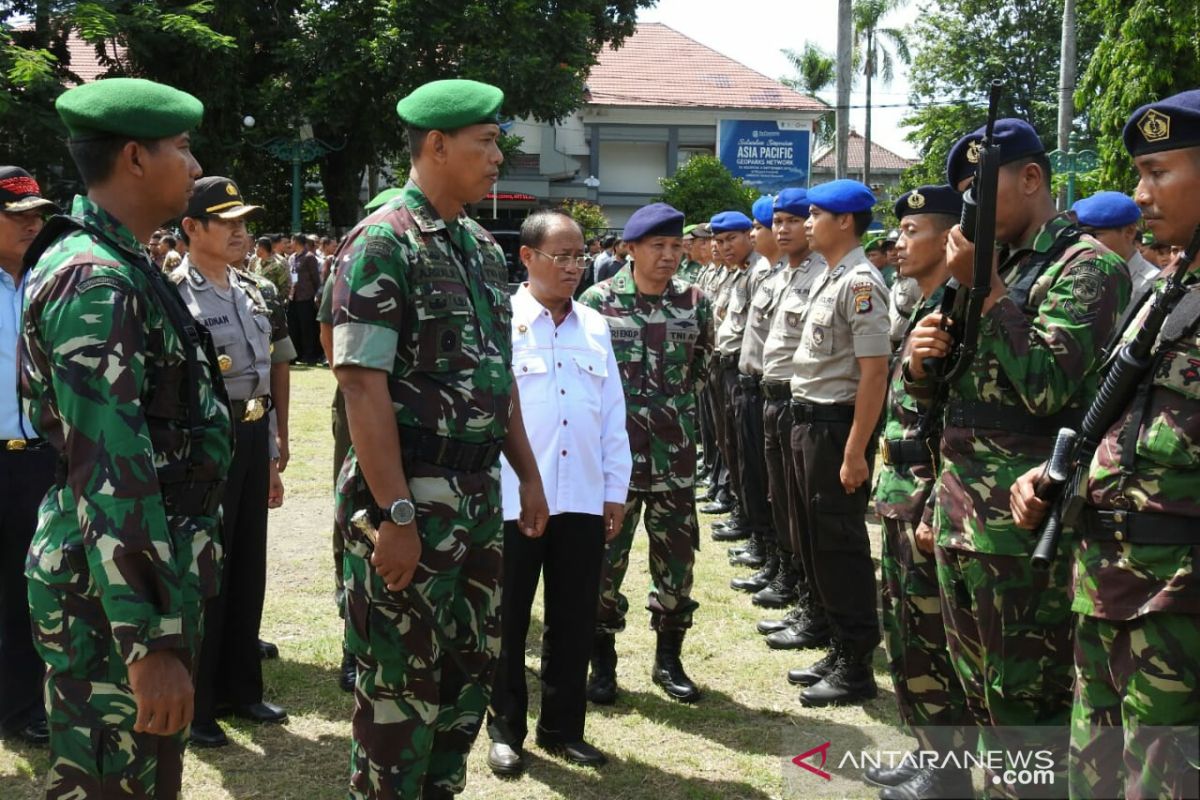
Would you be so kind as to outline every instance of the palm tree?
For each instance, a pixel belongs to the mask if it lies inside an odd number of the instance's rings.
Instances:
[[[824,103],[816,94],[829,88],[834,82],[836,75],[836,66],[834,58],[820,47],[810,42],[805,42],[802,52],[786,48],[781,51],[794,69],[796,77],[786,77],[779,79],[784,85],[810,96]],[[817,119],[814,125],[815,140],[822,146],[828,145],[833,138],[833,121],[827,112]]]
[[[898,59],[906,64],[911,60],[905,34],[901,29],[881,26],[883,17],[905,4],[905,0],[855,0],[853,8],[855,47],[855,61],[865,79],[865,108],[866,114],[864,140],[863,183],[870,184],[870,160],[872,136],[872,96],[873,80],[877,75],[886,86],[894,78],[894,60]]]

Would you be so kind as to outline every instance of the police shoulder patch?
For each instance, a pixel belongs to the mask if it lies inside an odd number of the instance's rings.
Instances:
[[[863,314],[868,313],[873,309],[872,300],[872,295],[869,290],[862,293],[856,293],[854,296],[854,309],[856,314]]]

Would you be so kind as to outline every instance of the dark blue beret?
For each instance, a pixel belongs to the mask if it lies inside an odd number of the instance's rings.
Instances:
[[[774,202],[774,210],[791,214],[795,216],[807,217],[809,213],[809,203],[807,191],[802,188],[787,188],[780,191]]]
[[[924,185],[900,196],[894,205],[893,211],[897,219],[916,214],[941,214],[959,218],[962,212],[963,197],[954,187],[946,185]]]
[[[1080,224],[1095,228],[1120,228],[1135,222],[1142,216],[1137,204],[1129,197],[1117,191],[1103,191],[1074,202],[1072,208]]]
[[[755,221],[766,227],[771,227],[773,221],[774,199],[771,195],[763,195],[756,200],[752,207],[752,215]]]
[[[627,222],[622,234],[622,240],[633,243],[648,236],[659,236],[682,237],[685,219],[684,214],[668,204],[660,202],[644,206],[633,213]]]
[[[832,213],[856,213],[871,210],[876,202],[876,198],[867,186],[859,181],[848,179],[840,179],[813,187],[807,191],[807,198],[810,206],[815,206]]]
[[[710,224],[714,235],[726,232],[749,231],[753,226],[751,219],[741,212],[735,211],[725,211],[717,214],[711,218]]]
[[[1123,130],[1123,138],[1126,149],[1133,157],[1155,152],[1200,146],[1200,89],[1192,89],[1140,107],[1130,117]]]
[[[1023,120],[1010,118],[996,120],[993,139],[1000,149],[999,163],[1003,165],[1032,155],[1044,153],[1045,149],[1034,128]],[[950,151],[946,164],[947,184],[957,187],[962,180],[973,175],[979,160],[979,147],[985,133],[985,127],[981,127],[957,141]]]

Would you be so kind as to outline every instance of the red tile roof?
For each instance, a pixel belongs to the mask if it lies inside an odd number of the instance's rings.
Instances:
[[[104,77],[111,67],[100,64],[96,52],[95,45],[89,44],[80,37],[77,31],[71,30],[67,40],[67,48],[69,56],[69,70],[79,77],[81,83],[86,84]],[[126,48],[122,45],[110,41],[105,44],[105,53],[111,57],[115,54],[118,60],[124,58]]]
[[[871,170],[903,170],[915,164],[916,160],[907,159],[881,146],[873,140],[871,146]],[[852,172],[862,170],[865,138],[855,131],[851,131],[848,138],[847,169]],[[811,170],[834,172],[836,164],[836,152],[832,147],[815,157]]]
[[[820,111],[826,108],[820,101],[784,86],[778,82],[698,42],[661,23],[640,23],[635,31],[618,50],[607,45],[600,53],[587,81],[590,105],[614,106],[732,108],[798,111]]]

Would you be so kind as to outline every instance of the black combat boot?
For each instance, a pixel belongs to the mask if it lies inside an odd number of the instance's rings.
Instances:
[[[785,629],[800,622],[808,616],[806,604],[803,599],[799,599],[781,618],[760,620],[756,626],[757,632],[765,636]]]
[[[904,757],[894,766],[869,766],[864,771],[864,776],[866,780],[880,787],[889,786],[897,786],[914,778],[921,769],[917,764],[917,753],[910,753]]]
[[[831,644],[832,631],[823,609],[812,605],[811,596],[807,591],[802,591],[798,603],[805,607],[805,614],[786,628],[769,633],[766,639],[768,646],[776,650],[807,649],[825,647]]]
[[[766,553],[763,535],[752,533],[750,538],[744,547],[738,548],[738,552],[730,555],[729,564],[736,566],[744,566],[756,569],[761,568],[766,562]]]
[[[787,679],[789,683],[806,687],[814,686],[827,676],[833,669],[838,659],[838,651],[832,645],[828,652],[818,661],[808,667],[789,670],[787,674]]]
[[[780,568],[778,553],[775,543],[769,539],[764,539],[762,547],[765,553],[764,564],[758,571],[744,578],[736,578],[730,581],[730,585],[733,589],[750,593],[756,593],[766,588],[776,576]]]
[[[767,608],[784,608],[796,602],[797,598],[797,585],[800,576],[792,565],[790,554],[783,553],[776,544],[776,550],[780,567],[769,585],[756,593],[752,599],[754,605]]]
[[[681,630],[658,631],[655,662],[652,671],[652,681],[659,686],[672,698],[684,703],[693,703],[700,699],[701,694],[699,689],[685,673],[680,657],[685,631]]]
[[[801,691],[800,699],[803,706],[810,707],[820,707],[833,705],[858,704],[877,696],[877,687],[873,672],[870,666],[870,653],[862,654],[855,653],[850,647],[845,646],[838,649],[838,657],[831,671],[818,682]]]
[[[596,632],[594,639],[591,661],[591,671],[586,690],[587,700],[599,705],[611,705],[615,703],[618,689],[616,676],[617,656],[615,649],[615,635],[610,633]]]
[[[953,768],[919,770],[915,776],[902,784],[884,787],[879,794],[881,800],[935,800],[974,797],[974,786],[971,774],[968,770]]]

